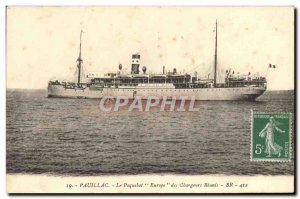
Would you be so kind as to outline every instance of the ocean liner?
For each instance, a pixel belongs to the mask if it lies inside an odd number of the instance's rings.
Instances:
[[[99,75],[94,73],[90,73],[85,76],[87,81],[83,83],[81,72],[82,68],[81,45],[82,30],[80,33],[80,47],[79,56],[77,60],[77,65],[78,71],[77,82],[68,82],[55,80],[48,83],[48,97],[81,98],[102,98],[108,96],[115,98],[122,96],[131,99],[138,97],[142,99],[147,99],[150,95],[162,99],[178,99],[183,96],[197,100],[254,100],[265,92],[267,85],[266,78],[257,74],[253,75],[250,72],[246,75],[235,74],[231,69],[226,70],[224,83],[217,83],[217,44],[218,40],[217,25],[216,20],[215,35],[214,74],[213,79],[207,78],[199,78],[196,71],[194,74],[180,73],[174,68],[172,72],[166,72],[165,66],[162,67],[162,74],[157,74],[147,73],[147,69],[144,65],[140,72],[140,64],[141,54],[132,54],[131,74],[125,73],[122,69],[122,65],[120,64],[116,73],[109,73],[105,75]]]

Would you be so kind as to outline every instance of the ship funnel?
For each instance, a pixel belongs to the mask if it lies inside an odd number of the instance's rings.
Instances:
[[[140,55],[138,54],[133,54],[132,57],[132,61],[131,74],[139,74],[139,69]]]
[[[163,74],[165,74],[165,66],[163,66]]]
[[[122,64],[119,64],[119,69],[121,72],[122,68]]]

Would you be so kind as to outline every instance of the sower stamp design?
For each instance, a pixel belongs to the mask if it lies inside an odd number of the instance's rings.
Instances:
[[[252,128],[251,160],[258,161],[289,161],[291,158],[291,113],[268,113],[252,112],[252,124],[251,128]]]

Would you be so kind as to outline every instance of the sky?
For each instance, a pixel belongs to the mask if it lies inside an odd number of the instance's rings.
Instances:
[[[214,31],[217,18],[218,21],[218,82],[222,82],[226,70],[230,69],[241,74],[258,73],[263,76],[267,76],[268,90],[283,90],[294,89],[294,9],[290,7],[7,7],[7,88],[40,89],[46,89],[49,80],[57,80],[76,81],[76,62],[79,52],[79,40],[80,30],[84,31],[82,38],[82,53],[84,73],[95,72],[99,73],[116,72],[119,64],[123,64],[123,70],[130,73],[131,55],[138,52],[141,56],[141,67],[145,65],[150,73],[161,73],[164,65],[167,71],[177,68],[178,72],[198,73],[199,77],[207,77],[208,74],[213,75],[215,35]],[[270,63],[277,67],[267,70]]]

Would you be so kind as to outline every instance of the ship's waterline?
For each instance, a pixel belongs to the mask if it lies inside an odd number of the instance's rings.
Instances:
[[[164,99],[166,97],[169,99],[176,98],[178,99],[186,95],[188,99],[203,100],[254,100],[261,95],[266,91],[266,87],[244,87],[222,88],[182,89],[158,88],[153,89],[139,88],[101,88],[97,90],[93,90],[89,88],[81,89],[71,89],[65,88],[61,85],[48,85],[48,97],[55,97],[78,98],[91,98],[100,99],[106,96],[111,96],[115,98],[119,96],[124,96],[130,99],[135,99],[133,98],[139,97],[142,99],[148,99],[149,96],[154,96],[160,99]]]

